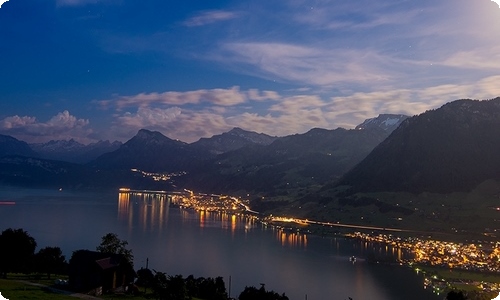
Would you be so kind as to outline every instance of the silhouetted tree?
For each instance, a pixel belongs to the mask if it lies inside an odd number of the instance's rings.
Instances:
[[[9,228],[9,229],[4,230],[0,236],[0,272],[5,279],[8,272],[22,272],[27,273],[32,271],[32,262],[35,249],[37,245],[35,239],[22,229],[13,229]]]
[[[226,300],[228,296],[226,291],[225,284],[222,277],[212,278],[205,278],[201,277],[195,280],[195,285],[198,293],[193,296],[200,298],[210,300]]]
[[[281,295],[271,290],[272,291],[266,291],[264,284],[261,284],[261,288],[257,290],[257,288],[252,286],[248,287],[249,286],[245,287],[244,291],[241,292],[238,298],[240,300],[289,300],[289,299],[284,293]]]
[[[154,279],[154,277],[153,273],[150,269],[144,268],[142,268],[137,271],[137,276],[138,278],[136,283],[141,286],[146,287],[151,287],[153,283]]]
[[[186,287],[184,279],[182,275],[176,275],[174,276],[169,276],[167,282],[167,299],[178,300],[184,300],[189,299],[188,296]]]
[[[96,250],[103,253],[108,253],[119,254],[123,255],[133,267],[133,254],[131,249],[127,249],[128,242],[124,240],[118,238],[117,234],[112,233],[108,233],[102,237],[100,245],[96,247]]]
[[[259,299],[260,295],[259,291],[256,287],[252,286],[248,287],[247,285],[245,288],[240,294],[238,298],[240,300],[252,300]]]
[[[468,299],[465,294],[461,291],[457,291],[451,290],[447,295],[446,300],[464,300]]]
[[[223,278],[219,276],[215,278],[215,297],[210,300],[224,300],[228,297],[225,285]]]
[[[188,297],[192,298],[193,297],[199,297],[199,288],[197,284],[197,282],[193,275],[190,275],[185,279],[187,292],[188,293]]]
[[[65,257],[62,253],[61,249],[58,247],[46,247],[39,250],[39,252],[35,254],[35,262],[36,270],[42,273],[46,273],[49,280],[51,278],[51,274],[59,274],[64,273],[67,266],[66,262]]]
[[[160,272],[156,272],[155,270],[155,274],[154,276],[152,285],[153,293],[154,297],[159,300],[166,299],[167,296],[168,280],[166,273]]]

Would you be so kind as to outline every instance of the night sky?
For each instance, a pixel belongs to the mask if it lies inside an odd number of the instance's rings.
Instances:
[[[0,0],[0,54],[0,132],[28,142],[44,142],[53,139],[73,139],[85,143],[108,139],[126,141],[142,128],[159,131],[171,138],[191,142],[227,131],[234,127],[280,136],[305,132],[314,127],[333,129],[338,127],[351,128],[366,119],[385,113],[416,115],[458,98],[489,99],[500,96],[500,6],[491,0],[331,0],[259,0],[245,1],[225,0],[197,1],[149,0]]]

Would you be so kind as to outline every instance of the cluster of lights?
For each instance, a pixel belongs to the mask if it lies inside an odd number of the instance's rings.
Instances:
[[[142,174],[143,177],[149,177],[153,179],[155,181],[167,181],[171,179],[172,177],[181,176],[186,174],[186,172],[170,173],[160,173],[148,172],[133,168],[131,170],[132,172],[136,172]]]

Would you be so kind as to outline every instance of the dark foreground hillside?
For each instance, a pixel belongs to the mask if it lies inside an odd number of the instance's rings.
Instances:
[[[397,191],[403,191],[416,193],[423,192],[435,192],[444,193],[451,192],[468,191],[487,179],[500,179],[500,97],[489,101],[465,100],[460,100],[449,103],[439,108],[408,119],[383,142],[376,147],[365,159],[343,177],[338,184],[351,186],[354,192]]]

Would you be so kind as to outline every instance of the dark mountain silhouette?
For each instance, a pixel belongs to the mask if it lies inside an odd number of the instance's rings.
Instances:
[[[76,163],[86,163],[97,158],[104,153],[111,152],[118,149],[123,144],[120,142],[100,141],[86,145],[80,143],[72,139],[70,140],[52,140],[46,143],[38,143],[30,144],[31,149],[38,153],[42,159],[57,160]]]
[[[80,163],[86,163],[90,161],[95,159],[105,153],[108,153],[117,150],[123,143],[119,141],[115,141],[111,142],[108,140],[102,141],[102,140],[95,143],[88,144],[82,149],[83,151],[77,155],[73,161]]]
[[[337,179],[364,158],[370,151],[390,134],[390,130],[385,130],[375,125],[366,129],[348,130],[340,128],[333,130],[315,128],[304,134],[299,134],[278,138],[272,144],[265,146],[255,145],[245,147],[219,155],[214,159],[197,168],[196,172],[192,172],[185,178],[187,186],[213,192],[227,192],[242,191],[263,192],[269,195],[286,194],[288,189],[305,188]],[[395,126],[407,117],[393,115],[401,120]]]
[[[30,182],[37,185],[50,184],[84,187],[120,186],[151,187],[151,182],[137,177],[129,170],[136,169],[151,172],[175,172],[184,171],[188,174],[174,179],[178,189],[183,187],[208,192],[262,192],[270,194],[287,194],[289,189],[303,189],[337,179],[365,157],[372,149],[391,133],[383,121],[390,117],[391,126],[396,126],[406,117],[402,116],[383,115],[384,120],[374,119],[368,127],[350,130],[342,129],[329,130],[316,128],[306,133],[277,138],[236,128],[228,132],[190,144],[171,139],[158,132],[142,129],[132,138],[114,151],[106,153],[85,165],[71,164],[53,160],[41,159],[22,159],[18,157],[9,157],[0,162],[3,170],[1,179],[5,182],[17,183]],[[66,152],[72,155],[83,146],[75,141],[56,141],[38,146],[46,156]]]
[[[20,141],[13,137],[6,135],[0,135],[0,157],[10,155],[14,155],[29,156],[36,157],[39,155],[31,149],[27,143]]]
[[[0,158],[0,183],[9,185],[22,186],[33,188],[33,187],[73,189],[110,189],[115,190],[124,186],[132,186],[142,188],[161,189],[172,188],[170,184],[163,182],[159,183],[154,181],[149,178],[144,178],[141,173],[131,172],[128,170],[99,170],[84,165],[60,161],[13,155]]]
[[[211,153],[216,155],[239,149],[247,146],[258,145],[268,145],[278,138],[274,137],[265,134],[248,131],[236,127],[229,131],[209,138],[202,138],[198,141],[190,145],[197,148],[203,148]]]
[[[166,172],[183,171],[192,167],[198,162],[211,157],[207,150],[201,149],[195,149],[191,147],[186,143],[177,140],[173,140],[156,131],[152,131],[141,129],[134,137],[122,145],[117,150],[102,155],[88,164],[96,168],[109,169],[117,169],[121,170],[135,168],[146,171],[159,172]]]
[[[76,182],[81,182],[89,177],[80,165],[59,161],[54,161],[31,157],[13,155],[0,158],[0,181],[9,184],[34,187],[40,186],[47,187],[55,187],[70,186],[74,187]]]
[[[500,178],[500,97],[489,101],[465,100],[460,100],[449,103],[439,108],[408,119],[383,142],[379,145],[360,163],[340,180],[339,185],[349,185],[353,187],[353,191],[405,191],[417,193],[426,191],[444,193],[458,191],[468,191],[482,182],[491,178]]]

